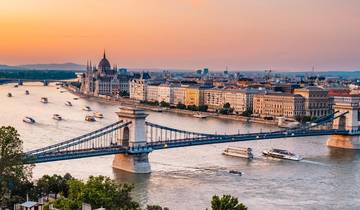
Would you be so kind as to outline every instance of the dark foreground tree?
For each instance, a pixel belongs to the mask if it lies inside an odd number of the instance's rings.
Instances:
[[[23,201],[25,195],[32,190],[32,183],[28,181],[31,177],[31,166],[24,165],[24,155],[22,146],[23,142],[20,140],[19,135],[15,128],[9,126],[7,127],[2,126],[0,129],[0,207],[7,207],[12,206],[15,202],[19,202]]]
[[[169,210],[169,208],[165,207],[164,208],[160,206],[156,205],[148,205],[146,209],[147,210]]]
[[[214,195],[212,199],[211,204],[212,210],[247,210],[247,207],[241,203],[239,203],[237,198],[233,197],[230,195],[224,195],[220,198],[219,196],[215,195]]]

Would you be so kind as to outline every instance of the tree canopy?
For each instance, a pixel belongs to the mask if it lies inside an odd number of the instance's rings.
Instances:
[[[24,156],[22,144],[23,144],[16,129],[10,126],[6,127],[2,126],[0,129],[0,207],[12,206],[12,203],[17,202],[23,198],[29,188],[25,188],[21,190],[18,189],[25,186],[32,184],[28,181],[31,177],[31,166],[24,165]],[[13,196],[14,192],[20,192],[15,196]]]
[[[219,196],[215,195],[214,195],[212,199],[211,204],[212,210],[247,210],[247,207],[241,203],[238,202],[238,199],[230,195],[224,195],[220,198]]]

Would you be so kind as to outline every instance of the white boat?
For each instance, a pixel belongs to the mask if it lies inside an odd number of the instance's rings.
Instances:
[[[287,119],[283,117],[279,117],[278,120],[278,126],[281,128],[295,128],[300,126],[300,123],[291,119]]]
[[[91,111],[91,108],[88,106],[84,106],[83,109],[85,111]]]
[[[25,95],[29,95],[30,93],[27,89],[25,92]]]
[[[24,117],[23,120],[23,122],[31,124],[34,124],[36,122],[33,118],[29,117]]]
[[[72,103],[70,101],[66,101],[65,104],[67,106],[72,106]]]
[[[85,117],[85,120],[91,122],[95,122],[96,120],[94,116],[88,115]]]
[[[222,154],[225,155],[229,156],[245,158],[250,160],[254,158],[254,156],[252,152],[252,148],[236,147],[227,147]]]
[[[102,113],[98,112],[94,112],[93,116],[97,118],[103,118],[104,117]]]
[[[60,121],[62,120],[62,117],[58,114],[54,114],[52,118],[55,120]]]
[[[42,103],[48,103],[48,98],[44,97],[42,97],[41,100]]]
[[[203,119],[207,117],[208,116],[200,113],[198,113],[193,115],[194,117]]]
[[[303,158],[299,155],[294,154],[286,150],[280,149],[273,149],[269,150],[265,150],[263,151],[263,155],[269,157],[281,159],[291,160],[298,161],[302,160]]]
[[[7,94],[8,97],[12,97],[12,94],[10,93]]]

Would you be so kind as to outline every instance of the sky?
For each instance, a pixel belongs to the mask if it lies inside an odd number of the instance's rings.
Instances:
[[[88,60],[98,63],[105,48],[111,63],[122,67],[133,68],[188,69],[206,68],[220,70],[227,67],[231,70],[254,70],[271,69],[281,71],[310,70],[314,64],[316,70],[360,70],[360,0],[354,0],[64,0],[60,1],[42,0],[0,0],[0,64],[16,65],[20,64],[73,62],[83,64]]]

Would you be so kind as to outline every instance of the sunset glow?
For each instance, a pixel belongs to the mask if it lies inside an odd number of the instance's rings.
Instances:
[[[193,69],[204,67],[221,70],[227,66],[234,70],[246,70],[272,68],[276,70],[310,70],[313,64],[320,70],[360,70],[360,0],[303,0],[299,1],[283,0],[227,0],[223,1],[213,0],[103,0],[66,0],[60,1],[38,0],[2,0],[0,4],[0,64],[16,65],[17,64],[74,62],[84,64],[89,58],[97,62],[105,49],[113,64],[130,68],[158,68]]]

